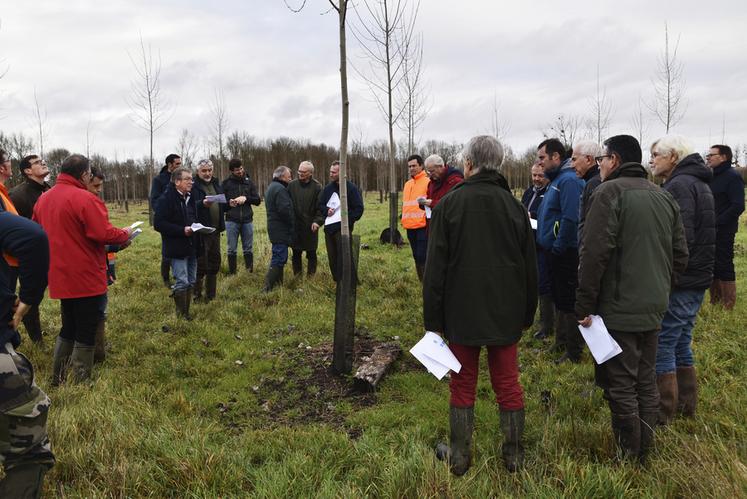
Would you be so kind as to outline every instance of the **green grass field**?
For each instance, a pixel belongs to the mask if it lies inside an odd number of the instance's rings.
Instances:
[[[421,294],[408,246],[399,250],[378,244],[378,234],[387,224],[387,206],[369,195],[365,215],[355,230],[370,248],[360,252],[361,286],[358,291],[357,326],[363,337],[401,341],[404,353],[375,395],[353,396],[346,392],[347,379],[332,384],[324,374],[328,361],[321,353],[332,339],[334,292],[321,240],[319,273],[313,278],[294,281],[287,267],[284,288],[264,296],[260,291],[270,255],[263,206],[255,212],[255,274],[219,275],[218,299],[209,305],[193,305],[194,322],[176,322],[173,304],[159,277],[160,238],[150,227],[118,259],[118,281],[110,290],[108,333],[111,349],[106,362],[95,370],[93,386],[49,387],[52,345],[60,325],[58,302],[46,300],[41,308],[47,347],[38,350],[26,339],[20,350],[28,354],[36,367],[37,381],[53,400],[48,426],[58,465],[46,476],[46,497],[555,497],[747,497],[747,340],[743,321],[747,292],[743,284],[737,307],[731,314],[704,304],[693,340],[700,381],[698,416],[657,432],[657,443],[647,469],[616,463],[607,407],[594,383],[590,357],[580,366],[559,366],[528,333],[520,343],[521,376],[527,405],[525,470],[511,476],[501,462],[498,417],[484,362],[477,394],[473,468],[462,478],[454,478],[433,453],[434,444],[448,437],[448,384],[425,372],[407,351],[422,335]],[[118,226],[147,218],[141,206],[127,214],[112,208],[111,217]],[[737,262],[739,283],[746,281],[745,228],[738,235]],[[551,390],[550,404],[542,404],[540,394]]]

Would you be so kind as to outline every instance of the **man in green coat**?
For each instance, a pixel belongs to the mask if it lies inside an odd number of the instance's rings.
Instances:
[[[462,476],[471,464],[471,439],[480,350],[483,345],[487,347],[491,381],[500,411],[501,428],[504,435],[502,452],[506,469],[514,471],[521,467],[524,454],[522,440],[524,421],[523,391],[518,378],[517,345],[523,330],[532,324],[537,302],[537,275],[535,242],[527,211],[512,194],[505,178],[498,172],[503,159],[503,147],[491,135],[472,138],[463,151],[465,180],[443,197],[433,212],[429,228],[429,238],[423,285],[424,321],[426,330],[444,334],[452,351],[461,364],[461,371],[452,373],[450,384],[450,446],[438,445],[437,456],[448,459],[452,473]]]
[[[287,188],[292,178],[291,170],[285,166],[280,166],[273,172],[273,179],[265,193],[265,201],[267,217],[267,228],[268,236],[272,246],[272,253],[270,267],[265,279],[264,292],[269,292],[278,284],[283,284],[283,269],[288,257],[288,247],[293,243],[294,235],[294,213],[293,204]]]
[[[311,276],[315,274],[317,266],[318,231],[324,222],[324,218],[318,208],[319,198],[322,188],[321,184],[313,178],[314,166],[310,161],[302,161],[297,169],[298,178],[290,182],[288,186],[288,191],[293,202],[295,217],[294,225],[295,229],[295,240],[292,246],[292,263],[294,275],[300,275],[303,269],[302,264],[302,253],[306,252],[308,264],[308,275]]]
[[[640,163],[642,156],[639,142],[632,136],[620,135],[609,138],[604,144],[606,151],[596,159],[599,164],[602,183],[594,191],[584,227],[580,249],[579,284],[576,294],[575,315],[583,327],[591,326],[591,314],[601,316],[609,332],[622,349],[621,353],[601,364],[595,364],[596,383],[603,389],[610,408],[613,433],[623,455],[643,462],[652,443],[659,410],[659,397],[656,383],[655,364],[658,339],[657,332],[667,308],[674,274],[684,271],[687,265],[688,253],[678,205],[671,195],[648,180],[646,170]]]

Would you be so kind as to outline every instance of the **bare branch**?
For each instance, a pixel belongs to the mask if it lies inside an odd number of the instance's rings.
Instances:
[[[660,56],[656,74],[652,80],[654,88],[654,96],[652,102],[647,105],[651,111],[664,126],[667,134],[683,118],[686,110],[686,104],[684,100],[685,81],[684,76],[684,67],[677,57],[679,45],[679,36],[672,50],[670,47],[668,31],[668,26],[665,22],[665,44],[664,51]]]

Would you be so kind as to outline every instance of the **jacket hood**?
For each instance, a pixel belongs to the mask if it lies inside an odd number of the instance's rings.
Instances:
[[[679,175],[690,175],[700,179],[707,183],[712,181],[714,172],[708,167],[706,165],[701,155],[696,152],[685,157],[677,164],[670,177],[670,180]]]
[[[548,171],[545,171],[545,176],[552,181],[563,171],[572,168],[571,160],[572,159],[568,158],[562,162],[559,166]]]
[[[647,173],[645,168],[640,163],[630,162],[621,165],[607,177],[604,181],[614,180],[615,178],[632,177],[647,178]]]

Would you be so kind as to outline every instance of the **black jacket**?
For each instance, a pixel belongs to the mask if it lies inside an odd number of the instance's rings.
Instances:
[[[710,187],[714,197],[716,216],[716,224],[718,232],[722,231],[736,233],[738,228],[738,220],[740,215],[745,209],[745,205],[744,182],[741,176],[731,166],[730,162],[725,162],[713,169],[714,177],[710,184]]]
[[[662,186],[678,203],[686,237],[689,256],[687,269],[676,277],[676,287],[688,289],[707,289],[712,281],[715,256],[715,244],[716,236],[714,198],[708,184],[713,178],[713,171],[706,166],[700,154],[695,153],[684,158],[677,164],[670,177]]]
[[[286,184],[278,179],[274,179],[267,188],[265,195],[265,202],[267,217],[267,224],[268,236],[272,244],[281,244],[292,245],[294,238],[294,210],[292,201]]]
[[[45,182],[41,184],[33,180],[26,178],[22,183],[10,190],[9,195],[19,215],[29,219],[32,218],[34,206],[42,194],[52,187]]]
[[[151,206],[154,210],[158,200],[165,192],[168,187],[171,183],[171,173],[167,171],[168,166],[164,166],[156,177],[153,177],[150,194],[150,200]]]
[[[349,224],[350,231],[352,234],[355,222],[359,220],[362,216],[364,211],[364,206],[361,194],[357,187],[351,181],[346,181],[347,191],[347,197]],[[339,182],[331,182],[324,187],[319,198],[319,211],[323,214],[325,218],[328,210],[327,205],[333,193],[339,194]],[[326,234],[334,234],[341,231],[341,222],[323,226]]]
[[[259,206],[261,202],[257,188],[250,178],[246,176],[240,179],[232,174],[222,182],[222,187],[228,201],[244,195],[247,199],[245,204],[231,208],[229,205],[226,209],[226,213],[225,220],[238,223],[251,223],[253,220],[253,211],[251,205]]]
[[[454,187],[441,200],[433,211],[429,229],[427,256],[423,286],[423,303],[424,323],[426,330],[443,333],[450,342],[472,346],[513,344],[520,338],[522,329],[532,324],[536,308],[538,291],[535,241],[526,209],[513,196],[504,177],[496,172],[483,172],[472,176]]]
[[[586,173],[583,178],[585,183],[581,198],[579,209],[578,241],[580,241],[583,235],[583,228],[591,203],[591,198],[593,191],[602,183],[598,166],[594,164]]]
[[[535,191],[534,185],[530,185],[525,191],[522,196],[521,203],[526,208],[529,213],[531,218],[536,220],[538,211],[544,198],[544,196],[547,190],[547,186]]]
[[[17,268],[9,266],[4,258],[0,255],[0,341],[3,345],[9,340],[16,348],[20,342],[20,336],[8,327],[8,323],[12,320],[13,313],[12,309],[16,299],[16,278],[20,279],[20,289],[17,297],[23,302],[30,305],[38,305],[42,300],[47,284],[47,279],[49,264],[49,247],[47,235],[37,223],[9,212],[0,212],[0,253],[7,253],[17,258],[19,266]]]
[[[157,201],[154,219],[154,228],[162,234],[164,254],[167,258],[179,259],[196,256],[200,242],[198,234],[185,235],[184,228],[191,225],[197,221],[195,204],[203,200],[198,196],[199,191],[191,191],[186,198],[178,192],[173,184],[169,184],[165,192]]]
[[[211,208],[206,207],[203,202],[195,204],[197,219],[203,225],[211,227],[215,227],[218,232],[223,232],[225,229],[224,213],[228,204],[217,204],[219,212],[218,221],[217,225],[211,220],[210,213]],[[199,195],[203,200],[208,194],[205,188],[206,184],[203,180],[196,176],[195,177],[192,190],[195,195]],[[221,185],[217,179],[213,177],[210,182],[214,189],[216,194],[222,194],[223,190]]]

